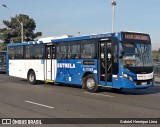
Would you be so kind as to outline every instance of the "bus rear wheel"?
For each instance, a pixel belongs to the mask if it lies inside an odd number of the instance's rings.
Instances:
[[[27,78],[27,79],[30,84],[35,85],[36,83],[36,76],[34,71],[29,71]]]
[[[99,86],[97,84],[95,77],[91,74],[87,75],[87,76],[84,81],[85,85],[86,88],[88,92],[90,92],[94,93],[98,91],[99,90]]]

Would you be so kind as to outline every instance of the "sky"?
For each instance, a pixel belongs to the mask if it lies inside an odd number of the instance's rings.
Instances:
[[[21,14],[25,14],[34,19],[36,23],[36,28],[35,32],[41,32],[43,33],[42,37],[47,37],[65,35],[71,35],[78,36],[78,32],[80,32],[80,35],[85,35],[105,33],[112,31],[112,11],[111,0],[0,0],[0,28],[3,28],[4,26],[2,22],[4,20],[10,20],[10,17],[14,17],[16,15]],[[160,0],[116,0],[117,2],[115,16],[115,32],[124,31],[133,31],[142,32],[150,34],[153,46],[153,49],[160,49],[160,9],[159,4],[160,6]],[[3,7],[2,4],[5,4],[9,9]]]

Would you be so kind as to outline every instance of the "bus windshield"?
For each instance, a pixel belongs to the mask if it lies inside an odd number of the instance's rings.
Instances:
[[[143,42],[143,44],[132,42],[133,43],[129,43],[123,44],[124,52],[123,50],[124,54],[122,60],[122,65],[125,67],[151,67],[152,65],[151,49],[151,44],[144,44]]]

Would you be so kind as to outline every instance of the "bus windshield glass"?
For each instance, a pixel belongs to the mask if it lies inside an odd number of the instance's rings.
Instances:
[[[123,51],[124,49],[123,53],[122,64],[124,67],[148,67],[152,66],[151,48],[151,44],[143,43],[144,44],[140,43],[133,42],[129,43],[123,44]]]

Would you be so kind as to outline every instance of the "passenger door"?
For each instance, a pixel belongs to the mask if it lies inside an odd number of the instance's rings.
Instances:
[[[102,41],[100,44],[100,81],[104,81],[106,84],[107,86],[107,82],[112,82],[112,48],[111,41]]]
[[[100,58],[99,56],[100,60],[100,82],[101,82],[106,85],[113,86],[112,77],[113,75],[117,75],[118,73],[119,68],[118,61],[118,39],[116,38],[108,38],[104,39],[101,39],[100,44]]]
[[[46,51],[45,55],[46,53],[45,68],[45,81],[52,82],[55,80],[56,71],[56,67],[55,52],[55,46],[53,45],[47,45],[46,48],[45,52]]]

